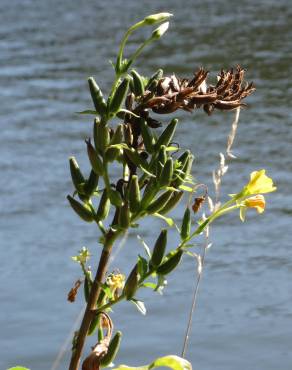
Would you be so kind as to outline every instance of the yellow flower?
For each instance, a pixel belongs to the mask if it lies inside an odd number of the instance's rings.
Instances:
[[[250,176],[250,180],[249,182],[244,189],[244,195],[250,195],[262,193],[267,193],[275,191],[277,189],[273,184],[273,180],[266,175],[264,169],[261,170],[252,172]]]
[[[242,203],[240,207],[240,218],[243,222],[245,219],[246,208],[254,208],[256,209],[258,213],[263,213],[265,209],[265,199],[263,195],[259,194],[258,195],[245,199]]]

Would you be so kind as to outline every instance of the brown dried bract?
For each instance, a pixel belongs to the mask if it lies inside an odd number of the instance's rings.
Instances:
[[[82,283],[81,280],[78,279],[75,283],[73,288],[70,290],[68,294],[67,299],[70,302],[74,302],[77,295],[78,290]]]

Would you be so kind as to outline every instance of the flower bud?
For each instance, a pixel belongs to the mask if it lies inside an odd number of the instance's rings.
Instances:
[[[182,223],[180,235],[181,235],[181,239],[183,240],[187,239],[190,235],[191,225],[191,216],[190,209],[187,207],[185,211]]]
[[[82,204],[69,195],[68,194],[67,198],[70,204],[74,211],[78,214],[80,218],[87,222],[91,222],[94,221],[94,216],[89,206]]]
[[[129,205],[127,202],[122,206],[121,207],[119,211],[119,219],[118,217],[119,226],[123,229],[127,229],[130,225],[130,214]]]
[[[131,178],[129,186],[128,196],[130,211],[133,213],[135,213],[139,211],[140,207],[140,200],[141,202],[140,195],[140,191],[139,187],[138,176],[137,175],[133,175]]]
[[[131,84],[132,86],[132,90],[134,94],[136,97],[141,96],[144,94],[144,82],[142,77],[136,70],[132,70],[131,72],[132,78]]]
[[[173,173],[173,161],[171,157],[166,161],[159,178],[159,183],[160,187],[168,186],[170,183],[172,179]]]
[[[152,32],[151,39],[156,40],[157,40],[163,36],[166,31],[167,31],[169,26],[169,22],[166,22],[162,24]]]
[[[96,83],[93,77],[89,77],[88,80],[89,87],[91,95],[96,111],[101,115],[105,114],[106,110],[106,103],[103,97],[103,95],[99,87]]]
[[[173,193],[174,192],[169,190],[165,192],[154,201],[147,207],[147,212],[151,214],[159,212],[159,210],[163,208],[169,200]]]
[[[99,177],[92,169],[89,176],[89,177],[86,181],[84,187],[84,191],[86,195],[90,197],[96,190],[98,185]]]
[[[163,229],[157,239],[155,245],[153,249],[152,256],[150,261],[150,265],[154,267],[154,268],[159,266],[161,263],[165,252],[167,241],[167,230],[165,229]]]
[[[176,206],[180,201],[184,193],[185,192],[181,191],[179,192],[174,192],[169,200],[162,209],[160,209],[159,213],[162,215],[166,214],[172,210],[172,209],[176,207]]]
[[[177,125],[178,120],[177,119],[173,119],[168,125],[162,133],[158,139],[155,145],[155,149],[158,150],[163,145],[168,146],[172,139]]]
[[[104,171],[103,166],[102,160],[100,158],[98,154],[92,145],[90,139],[89,139],[85,141],[87,145],[87,151],[90,162],[91,165],[93,170],[98,176],[102,176]]]
[[[142,120],[139,120],[139,124],[141,131],[141,135],[143,139],[144,146],[148,153],[152,153],[154,148],[154,138],[151,131],[149,127],[144,119],[140,119]]]
[[[125,295],[127,300],[130,300],[134,295],[138,287],[139,278],[140,278],[138,271],[138,265],[137,263],[131,272],[126,282],[123,290],[123,294]]]
[[[161,12],[163,13],[158,13],[150,15],[144,18],[144,23],[148,25],[151,25],[162,22],[168,19],[173,16],[173,14],[165,12]]]
[[[80,185],[84,183],[85,181],[84,177],[81,171],[75,158],[76,157],[70,157],[69,160],[70,170],[72,181],[77,191],[81,190],[80,189]]]
[[[159,189],[157,186],[156,181],[152,178],[147,184],[144,190],[142,199],[141,200],[141,209],[143,210],[147,208],[147,207],[150,203],[157,193]]]
[[[109,212],[110,206],[110,202],[107,191],[105,188],[101,197],[99,205],[97,211],[96,215],[98,220],[102,220],[106,218]]]
[[[129,83],[129,78],[127,77],[125,77],[123,81],[120,83],[111,99],[109,103],[109,112],[114,115],[115,114],[120,110],[121,106],[125,99],[128,91]]]
[[[117,354],[119,350],[120,345],[122,336],[122,333],[119,331],[117,331],[113,338],[110,342],[108,348],[107,354],[101,358],[100,362],[100,366],[103,367],[107,367],[114,361]]]

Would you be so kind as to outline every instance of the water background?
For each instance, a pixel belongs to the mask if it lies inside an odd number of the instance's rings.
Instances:
[[[81,298],[74,305],[66,302],[67,292],[80,274],[78,267],[69,259],[84,245],[90,248],[95,262],[99,254],[95,226],[83,224],[68,207],[65,196],[72,191],[67,158],[74,154],[85,171],[89,171],[83,139],[91,133],[91,118],[77,116],[74,112],[92,107],[85,79],[92,74],[106,91],[114,74],[108,62],[114,57],[124,29],[146,15],[160,11],[168,11],[174,14],[169,31],[157,48],[149,47],[135,66],[141,73],[150,74],[160,66],[167,72],[189,77],[197,67],[203,65],[215,75],[220,69],[240,64],[247,69],[247,79],[255,82],[258,92],[248,99],[249,108],[242,111],[234,152],[237,156],[224,180],[222,194],[234,193],[246,182],[251,171],[265,167],[278,186],[278,192],[267,196],[267,212],[260,217],[251,211],[245,224],[241,224],[237,215],[228,216],[213,227],[211,238],[214,243],[208,254],[187,356],[195,370],[290,370],[292,361],[292,310],[291,181],[291,145],[292,51],[291,2],[287,0],[243,0],[239,2],[225,0],[185,1],[156,1],[26,0],[1,0],[0,47],[0,187],[0,257],[0,370],[20,363],[33,370],[49,370],[82,307]],[[116,307],[114,314],[115,327],[124,331],[124,338],[117,364],[141,365],[161,355],[181,352],[195,274],[193,260],[186,257],[176,274],[171,276],[164,296],[160,297],[149,291],[140,295],[146,302],[148,313],[144,318],[128,302]],[[233,113],[218,113],[209,118],[202,112],[180,114],[179,140],[196,153],[194,173],[198,180],[211,185],[211,173],[218,163],[218,153],[224,150]],[[142,250],[132,230],[125,246],[112,265],[127,273]],[[145,221],[141,233],[150,245],[163,224],[156,221]],[[132,50],[141,41],[143,34],[139,32],[131,41]],[[69,350],[59,368],[67,369]],[[173,215],[178,221],[182,208]]]

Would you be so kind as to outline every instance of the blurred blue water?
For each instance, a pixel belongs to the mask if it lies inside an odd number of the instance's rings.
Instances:
[[[99,252],[94,225],[84,226],[69,209],[65,197],[72,189],[69,176],[67,158],[74,154],[84,169],[89,170],[82,140],[90,134],[91,120],[73,113],[90,107],[91,103],[86,84],[86,77],[93,74],[104,89],[108,88],[113,75],[108,60],[114,58],[119,41],[126,27],[148,14],[163,10],[174,13],[169,32],[156,49],[148,48],[136,66],[141,73],[150,74],[161,65],[168,72],[188,76],[201,64],[214,73],[239,63],[247,69],[247,78],[255,82],[258,91],[248,100],[250,107],[242,112],[234,151],[237,156],[225,178],[222,192],[226,194],[236,191],[254,169],[266,168],[277,184],[279,190],[268,197],[267,213],[262,216],[250,215],[243,226],[237,217],[230,217],[217,223],[212,230],[213,246],[207,256],[207,263],[194,320],[188,355],[195,369],[215,370],[291,369],[292,312],[291,303],[292,288],[291,209],[291,100],[292,94],[291,77],[291,5],[289,0],[233,1],[224,0],[151,2],[147,1],[64,1],[2,0],[0,7],[2,18],[0,25],[0,99],[1,103],[0,176],[1,309],[0,324],[0,369],[20,363],[34,370],[49,370],[81,307],[81,299],[73,305],[66,303],[66,294],[79,274],[78,267],[69,260],[84,244],[91,249],[96,261]],[[181,352],[194,278],[194,263],[186,257],[178,272],[171,277],[164,296],[158,297],[151,293],[143,293],[149,313],[144,318],[125,302],[116,308],[114,315],[116,327],[124,331],[124,341],[117,363],[142,364],[160,355]],[[211,186],[211,173],[218,162],[218,153],[224,149],[233,114],[217,114],[209,118],[200,112],[180,114],[179,138],[198,155],[193,175]],[[112,266],[127,272],[141,248],[132,232],[121,254],[117,256]],[[142,234],[150,243],[153,239],[152,230],[161,228],[161,222],[148,221],[143,224]],[[130,47],[135,47],[143,35],[137,34]],[[60,368],[65,369],[68,361],[69,351]]]

